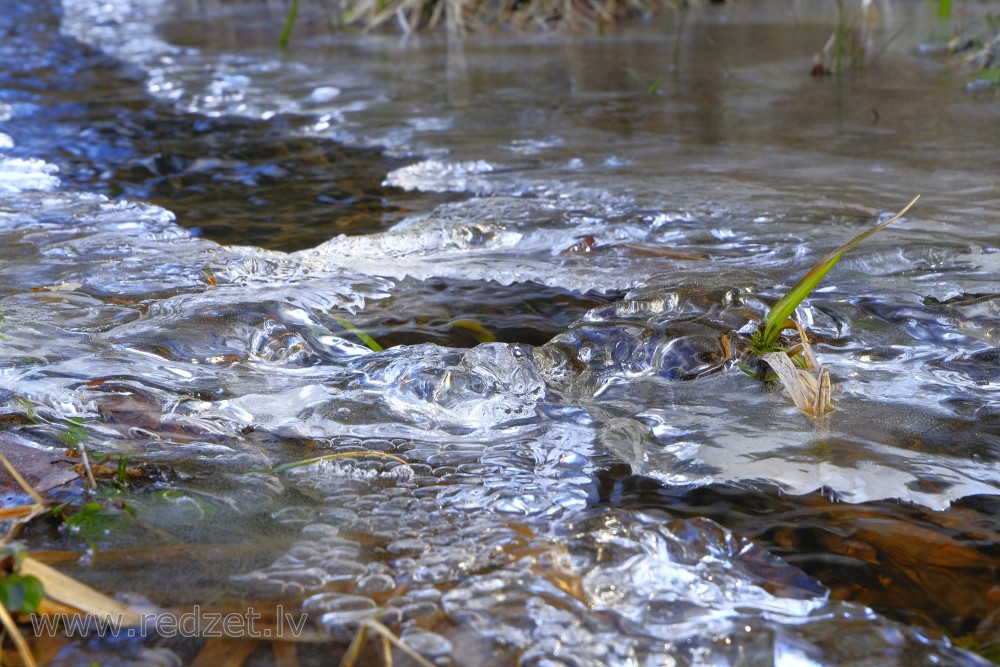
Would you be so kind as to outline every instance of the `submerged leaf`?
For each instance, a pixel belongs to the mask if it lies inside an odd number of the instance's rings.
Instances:
[[[370,349],[375,352],[380,352],[385,349],[370,336],[344,318],[334,316],[333,319],[343,328],[347,331],[353,334],[365,344]]]
[[[289,470],[296,468],[321,462],[352,458],[364,457],[381,458],[397,462],[403,465],[409,465],[406,461],[399,457],[387,453],[376,451],[356,451],[352,452],[343,452],[325,455],[278,465],[271,470],[276,473],[283,473]]]
[[[113,618],[123,626],[136,626],[149,620],[154,609],[134,607],[113,599],[33,558],[26,557],[20,570],[23,575],[38,580],[44,592],[46,598],[70,607],[86,614],[92,614],[101,619]]]
[[[497,337],[478,320],[470,318],[454,320],[449,324],[453,328],[461,328],[470,331],[473,336],[478,343],[490,343],[497,342]]]

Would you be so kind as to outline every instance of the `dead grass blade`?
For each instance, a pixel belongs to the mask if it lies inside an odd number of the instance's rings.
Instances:
[[[819,383],[816,378],[804,370],[797,368],[785,352],[768,352],[761,357],[775,372],[796,406],[803,414],[817,416],[828,412],[833,408],[819,402]],[[824,368],[821,372],[821,378],[826,373],[825,384],[825,395],[829,397],[830,389],[830,380]]]
[[[14,620],[4,606],[0,604],[0,623],[11,638],[23,663],[29,667],[35,667],[36,663],[28,645],[23,635],[18,628]]]
[[[21,488],[35,500],[33,505],[10,508],[6,508],[5,516],[0,517],[5,519],[10,518],[15,520],[1,540],[0,543],[6,544],[12,538],[19,526],[30,521],[45,511],[44,501],[38,493],[24,478],[11,463],[4,454],[0,453],[0,461]]]
[[[435,667],[435,665],[402,641],[387,627],[378,621],[369,618],[361,621],[357,632],[341,662],[339,667],[354,667],[359,656],[365,640],[369,632],[373,632],[381,636],[387,665],[391,667],[392,662],[390,645],[396,647],[422,667]]]
[[[20,572],[25,575],[33,575],[42,582],[46,597],[84,613],[93,615],[103,619],[111,619],[125,626],[137,626],[150,614],[155,613],[155,609],[137,609],[110,597],[30,557],[25,558],[20,567]]]
[[[27,493],[34,499],[36,504],[44,506],[44,502],[40,495],[35,490],[14,467],[7,458],[7,457],[0,452],[0,461],[15,480],[23,489]]]

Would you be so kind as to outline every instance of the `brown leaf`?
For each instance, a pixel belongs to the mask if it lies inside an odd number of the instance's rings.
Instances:
[[[33,488],[39,494],[75,480],[79,477],[71,468],[71,462],[61,455],[47,450],[30,446],[9,433],[0,433],[0,451]],[[3,483],[1,489],[5,492],[22,489],[9,472],[0,467]]]
[[[259,643],[258,641],[250,638],[210,638],[192,662],[190,667],[241,667],[256,649]]]
[[[21,565],[20,572],[25,575],[33,575],[42,582],[46,597],[84,613],[92,614],[100,618],[112,618],[120,621],[124,627],[140,625],[149,614],[155,613],[154,609],[135,608],[112,598],[28,556]]]

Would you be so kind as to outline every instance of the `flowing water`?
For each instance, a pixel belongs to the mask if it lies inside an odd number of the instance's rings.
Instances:
[[[6,4],[0,19],[0,195],[2,446],[127,461],[137,481],[103,485],[100,521],[38,519],[21,533],[31,550],[96,588],[166,608],[308,613],[306,644],[277,633],[221,649],[252,652],[249,664],[336,662],[364,619],[379,619],[425,657],[440,665],[977,665],[1000,644],[1000,291],[1000,103],[991,91],[965,85],[971,72],[922,46],[943,30],[923,3],[883,1],[866,68],[837,77],[809,75],[836,22],[834,3],[780,1],[716,5],[595,36],[436,36],[336,35],[307,10],[286,53],[274,46],[285,10],[269,4],[67,0]],[[836,413],[819,421],[801,415],[780,388],[757,384],[734,368],[729,349],[815,260],[919,193],[924,197],[905,218],[852,252],[797,311],[835,383]],[[184,664],[214,641],[161,633],[147,638],[35,640],[51,664]],[[992,7],[969,1],[953,28]],[[53,491],[80,507],[79,485]],[[278,467],[307,458],[341,454],[310,465]],[[371,642],[364,665],[383,660]]]

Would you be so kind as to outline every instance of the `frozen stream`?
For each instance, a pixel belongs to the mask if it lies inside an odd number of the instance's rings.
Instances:
[[[27,530],[27,544],[63,554],[66,571],[107,591],[142,596],[161,607],[238,603],[307,611],[315,641],[295,649],[303,665],[336,662],[363,618],[378,618],[428,659],[443,665],[978,665],[984,659],[951,645],[947,634],[984,646],[996,641],[1000,521],[1000,291],[1000,100],[965,87],[968,71],[917,51],[936,27],[922,3],[885,2],[875,41],[890,44],[862,74],[816,79],[808,71],[836,19],[810,2],[758,2],[692,10],[673,66],[677,35],[669,19],[597,37],[482,37],[463,42],[436,37],[339,36],[302,25],[284,55],[272,43],[281,12],[262,4],[212,6],[147,0],[63,0],[62,6],[17,7],[1,18],[0,139],[0,395],[3,443],[60,452],[69,443],[160,470],[157,480],[125,497],[143,525],[85,541],[51,524]],[[911,214],[849,255],[798,312],[835,382],[836,413],[821,422],[802,416],[779,387],[762,387],[733,367],[727,349],[815,260],[919,193],[924,197]],[[54,648],[53,664],[184,664],[197,655],[201,640],[70,640]],[[278,465],[339,452],[354,455],[275,473]],[[164,533],[173,537],[191,556],[165,557]],[[263,644],[248,664],[273,664],[276,655]],[[372,352],[358,329],[387,348]]]

